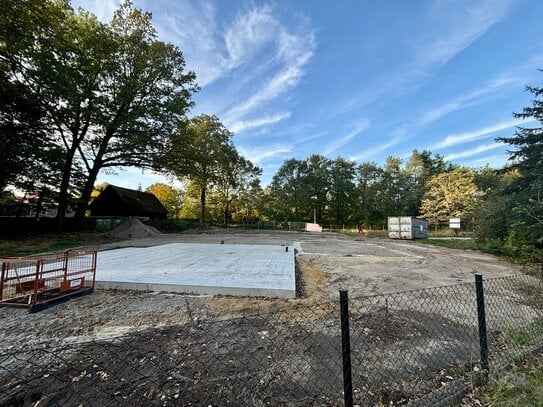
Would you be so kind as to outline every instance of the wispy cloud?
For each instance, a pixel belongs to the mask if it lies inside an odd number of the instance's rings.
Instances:
[[[513,119],[508,121],[501,122],[496,124],[472,131],[463,133],[446,136],[444,140],[436,144],[432,149],[436,149],[449,147],[469,142],[488,137],[488,135],[517,126],[526,125],[534,120]]]
[[[117,9],[121,2],[121,0],[77,0],[73,1],[73,8],[80,7],[93,13],[97,16],[100,21],[106,22],[111,20],[115,10]]]
[[[489,81],[480,88],[456,97],[453,99],[439,106],[423,112],[419,121],[419,125],[423,126],[433,122],[453,112],[483,103],[491,97],[508,88],[515,86],[520,86],[522,82],[520,78],[501,75],[493,80]]]
[[[286,25],[276,16],[275,7],[267,5],[246,7],[239,11],[234,18],[227,20],[220,20],[212,3],[182,0],[173,6],[177,12],[170,15],[155,14],[159,31],[168,40],[180,46],[186,58],[187,67],[196,72],[198,84],[203,88],[217,83],[222,91],[213,97],[214,102],[205,104],[207,111],[216,114],[227,127],[238,132],[251,128],[265,126],[290,117],[290,112],[270,114],[270,106],[276,111],[280,102],[285,110],[284,102],[288,100],[288,92],[295,88],[305,75],[306,69],[315,49],[315,36],[308,19],[300,15],[296,16],[296,25]]]
[[[355,124],[349,132],[345,135],[336,139],[325,147],[322,153],[326,156],[346,145],[350,142],[357,136],[369,127],[370,123],[369,119],[362,119],[359,123]]]
[[[425,31],[427,35],[414,44],[418,60],[421,65],[442,65],[464,50],[489,30],[495,24],[505,17],[514,0],[486,0],[475,2],[468,2],[463,6],[455,1],[444,1],[434,2],[426,17],[429,24]]]
[[[267,115],[251,120],[240,120],[230,124],[229,129],[230,130],[235,133],[239,133],[243,131],[248,129],[255,128],[276,123],[282,120],[289,118],[292,114],[289,112],[284,112],[271,115]]]
[[[270,74],[259,81],[260,85],[250,90],[250,96],[243,101],[235,104],[224,113],[224,121],[233,122],[246,115],[263,107],[264,105],[294,88],[305,74],[305,67],[313,55],[315,44],[314,33],[308,28],[307,24],[302,24],[296,32],[292,32],[274,18],[269,7],[264,8],[255,10],[248,14],[240,16],[232,28],[227,34],[227,42],[229,51],[235,55],[241,54],[245,49],[257,49],[261,51],[265,48],[271,51],[272,59],[264,58],[260,63],[272,64],[275,68]],[[246,44],[247,38],[251,38],[254,43]],[[258,60],[252,60],[254,64],[259,64]]]
[[[501,143],[496,142],[494,143],[481,145],[477,147],[464,151],[452,153],[444,157],[445,160],[450,161],[457,159],[460,159],[470,157],[481,154],[481,153],[500,148],[503,146]]]
[[[292,152],[292,146],[287,146],[283,145],[264,146],[259,147],[255,147],[239,146],[238,149],[243,156],[248,159],[254,163],[258,164],[267,159],[275,157],[283,157],[288,154]]]
[[[478,2],[467,1],[465,7],[457,2],[441,1],[434,2],[432,7],[426,14],[422,15],[418,23],[420,29],[413,33],[409,33],[409,56],[401,62],[401,74],[397,73],[398,65],[393,72],[385,72],[371,83],[348,98],[337,101],[332,108],[328,108],[326,115],[330,118],[369,108],[379,105],[385,105],[406,94],[415,92],[419,87],[432,78],[437,70],[467,48],[474,42],[505,17],[512,4],[516,0],[486,0]],[[428,113],[422,120],[429,122],[445,115],[449,111],[459,110],[466,101],[460,100],[453,100],[440,108]]]
[[[472,167],[476,167],[488,165],[494,168],[500,168],[506,164],[508,157],[506,153],[501,154],[496,154],[489,156],[482,157],[465,163],[464,164]]]
[[[382,144],[363,150],[356,154],[349,157],[349,160],[358,162],[362,160],[370,158],[375,155],[384,151],[400,143],[403,137],[403,134],[399,134],[394,137],[388,141]]]

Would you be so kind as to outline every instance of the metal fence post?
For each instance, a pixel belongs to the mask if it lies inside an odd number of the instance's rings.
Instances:
[[[476,272],[475,276],[477,304],[478,322],[479,341],[482,369],[487,370],[489,369],[488,351],[488,345],[486,323],[485,307],[483,287],[483,281],[482,274]]]
[[[353,406],[351,361],[350,336],[348,302],[348,290],[339,290],[340,294],[341,331],[342,341],[343,380],[344,392],[344,403],[345,407],[351,407]]]

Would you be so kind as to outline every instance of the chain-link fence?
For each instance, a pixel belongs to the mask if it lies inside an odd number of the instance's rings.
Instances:
[[[136,332],[107,340],[84,342],[25,344],[0,344],[0,406],[95,406],[136,405],[231,406],[322,405],[337,406],[354,403],[364,406],[387,405],[450,405],[464,393],[468,386],[478,382],[486,376],[486,358],[491,373],[528,352],[537,351],[543,344],[543,288],[540,278],[523,275],[484,281],[484,303],[477,300],[475,283],[367,297],[343,294],[340,301],[310,305],[292,305],[277,312],[181,325]],[[486,329],[481,323],[481,305],[486,306]]]

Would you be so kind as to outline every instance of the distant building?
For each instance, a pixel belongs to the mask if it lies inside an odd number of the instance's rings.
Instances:
[[[166,219],[168,211],[156,197],[150,193],[119,187],[109,184],[89,206],[90,215],[94,217],[144,217],[152,219]]]

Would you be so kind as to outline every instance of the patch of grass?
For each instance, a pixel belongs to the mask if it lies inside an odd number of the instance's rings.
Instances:
[[[451,248],[455,249],[470,250],[482,250],[481,246],[476,240],[468,239],[470,240],[450,239],[421,239],[416,242],[437,246]]]
[[[539,406],[543,406],[543,363],[542,359],[530,358],[507,374],[501,378],[491,383],[480,390],[481,400],[485,405],[496,407]]]
[[[513,263],[526,264],[532,264],[541,262],[542,253],[537,251],[519,248],[510,247],[499,241],[495,240],[463,239],[454,239],[424,239],[418,240],[418,242],[431,245],[456,249],[467,250],[476,250],[505,258]]]
[[[60,239],[49,242],[36,242],[28,243],[17,241],[0,241],[0,256],[23,256],[48,252],[59,251],[80,246],[84,243],[78,240],[66,239]]]
[[[83,246],[90,246],[107,241],[106,237],[100,234],[80,232],[82,233],[67,233],[27,238],[23,238],[11,240],[0,240],[0,258],[11,256],[17,257],[49,252],[54,252],[63,251],[72,248]]]
[[[505,338],[510,346],[515,347],[521,347],[525,345],[530,344],[536,338],[540,337],[543,331],[543,319],[539,318],[526,326],[522,327],[510,328],[506,330],[505,334]]]

